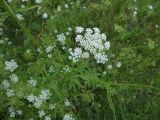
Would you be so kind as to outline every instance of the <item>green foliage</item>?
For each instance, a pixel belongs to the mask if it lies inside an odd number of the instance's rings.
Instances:
[[[41,120],[38,113],[41,109],[54,120],[63,120],[65,113],[71,113],[76,120],[159,120],[160,110],[160,52],[160,5],[160,1],[150,0],[137,0],[137,2],[129,0],[80,0],[78,1],[74,0],[69,2],[62,0],[43,0],[41,4],[36,4],[34,0],[29,1],[24,3],[20,0],[14,0],[10,3],[3,0],[0,3],[0,28],[3,28],[3,33],[0,37],[0,102],[1,106],[0,111],[0,119],[5,120],[11,119],[16,120],[27,120],[32,118],[36,120]],[[90,28],[97,27],[107,35],[107,39],[111,42],[111,47],[108,53],[109,61],[105,64],[97,64],[93,59],[81,59],[78,63],[74,63],[68,59],[69,52],[66,50],[71,47],[75,47],[75,26],[81,26],[85,28]],[[39,96],[41,91],[47,89],[53,94],[43,105],[37,108],[27,100],[27,96],[32,95]],[[64,48],[57,39],[57,35],[62,33],[67,34],[68,28],[72,28],[72,30],[67,38],[66,47]],[[13,73],[7,70],[5,62],[13,59],[17,62],[18,67]],[[14,89],[15,95],[11,97],[7,97],[7,89],[4,89],[3,80],[8,80],[10,84],[10,89]],[[21,109],[23,113],[12,118],[7,109],[12,106],[17,110]],[[14,84],[10,79],[10,75],[14,73],[20,79]],[[27,83],[32,78],[37,81],[37,85],[34,87]],[[51,56],[45,51],[48,46],[53,46],[53,50],[50,52]],[[19,12],[24,17],[23,21],[19,20],[16,16]],[[67,107],[65,105],[66,99],[72,104]],[[42,18],[44,13],[48,13],[48,18]],[[118,62],[122,64],[120,67],[116,67]],[[19,8],[22,4],[26,6],[25,8]],[[112,65],[112,69],[108,69],[108,65]],[[66,3],[70,8],[65,8]],[[54,107],[51,111],[50,107],[53,105]],[[154,8],[150,9],[149,5]],[[62,10],[58,10],[60,6]]]

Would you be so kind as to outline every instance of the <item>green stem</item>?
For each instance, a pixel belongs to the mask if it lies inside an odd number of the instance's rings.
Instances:
[[[34,5],[36,6],[31,6],[23,8],[16,10],[15,9],[15,13],[22,12],[26,12],[30,10],[32,10],[39,7],[39,5]],[[8,15],[8,13],[6,12],[2,12],[4,13],[0,13],[0,17],[2,15]]]
[[[30,40],[34,43],[33,44],[37,46],[37,45],[36,41],[34,37],[31,33],[25,26],[17,17],[11,8],[7,3],[5,0],[0,0],[0,2],[4,8],[8,13],[17,23],[25,34],[28,38]]]
[[[107,96],[109,104],[110,107],[113,113],[114,120],[117,120],[115,109],[112,98],[110,91],[110,86],[108,86],[106,87],[107,91]]]

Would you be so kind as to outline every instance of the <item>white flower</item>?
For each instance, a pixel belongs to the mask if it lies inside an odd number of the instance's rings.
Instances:
[[[41,53],[41,49],[39,48],[37,48],[37,52]]]
[[[10,3],[14,0],[8,0],[8,3]]]
[[[93,32],[94,31],[90,28],[87,28],[86,31],[88,34],[92,34]]]
[[[20,109],[16,111],[17,115],[22,115],[23,111]]]
[[[84,29],[84,28],[81,27],[81,26],[77,26],[79,27],[76,27],[76,33],[82,33]]]
[[[66,35],[69,36],[71,34],[68,32],[66,32]]]
[[[47,54],[48,58],[52,58],[52,54],[48,54],[48,56]]]
[[[68,31],[72,31],[72,27],[71,29],[69,26]]]
[[[14,90],[10,89],[9,90],[8,88],[6,93],[8,97],[10,97],[14,96]]]
[[[40,4],[42,1],[43,0],[35,0],[35,3]]]
[[[13,112],[14,110],[14,109],[11,105],[8,109],[9,112]]]
[[[160,27],[159,28],[158,24],[156,24],[156,28],[159,29]]]
[[[56,105],[57,104],[52,105],[54,104],[50,104],[49,107],[50,111],[51,110],[55,109]]]
[[[18,66],[16,62],[14,61],[16,60],[11,59],[13,60],[7,61],[5,62],[6,68],[6,70],[8,70],[12,72],[16,69],[18,68]]]
[[[50,45],[50,47],[49,45],[46,49],[46,53],[48,53],[52,52],[52,51],[54,47]]]
[[[57,11],[60,12],[61,10],[61,6],[58,6]]]
[[[64,103],[65,105],[65,107],[67,107],[71,106],[71,104],[68,100],[67,98]]]
[[[29,54],[31,51],[32,50],[27,49],[26,52],[27,53]]]
[[[133,11],[133,16],[136,17],[137,13],[137,11]]]
[[[45,114],[44,110],[40,110],[42,111],[38,111],[39,117],[41,118],[46,115]]]
[[[33,103],[36,101],[37,97],[32,94],[28,96],[27,97],[26,99],[30,102]]]
[[[152,5],[148,5],[148,9],[152,10],[153,8],[153,6]]]
[[[10,79],[13,83],[17,83],[18,81],[19,80],[17,75],[16,74],[12,74],[8,77],[10,77]]]
[[[42,100],[41,100],[38,96],[35,100],[34,104],[33,104],[35,108],[38,108],[42,106],[43,102],[46,102]]]
[[[2,86],[6,89],[10,87],[10,84],[8,80],[3,80],[2,82]]]
[[[4,40],[0,40],[0,44],[4,44],[6,42]]]
[[[34,107],[38,108],[42,106],[41,105],[45,102],[47,101],[45,100],[48,100],[51,96],[52,95],[48,89],[43,89],[45,90],[42,90],[40,95],[38,97],[33,95],[33,94],[30,95],[25,98],[30,102],[33,103]]]
[[[53,32],[58,33],[58,31],[56,30]]]
[[[24,18],[22,15],[23,14],[16,14],[17,17],[20,21],[25,19]]]
[[[69,73],[71,71],[69,67],[67,66],[62,69],[67,73]]]
[[[96,33],[100,33],[100,32],[99,28],[95,27],[94,29],[93,27],[94,32]]]
[[[83,58],[87,59],[88,57],[89,59],[90,54],[87,52],[83,52],[82,57]]]
[[[77,34],[75,38],[75,42],[78,43],[78,47],[72,50],[72,48],[68,50],[70,54],[68,58],[73,62],[77,62],[82,58],[88,58],[93,55],[95,60],[96,58],[97,63],[101,63],[105,64],[108,60],[106,53],[105,55],[105,50],[109,50],[110,46],[110,42],[105,40],[107,39],[107,38],[105,34],[101,34],[99,28],[96,27],[92,29],[91,28],[87,28],[85,31],[83,30],[85,29],[80,26],[76,27],[76,32]],[[85,32],[83,33],[82,33],[83,31]]]
[[[47,13],[43,13],[42,18],[47,19],[48,18],[48,14]]]
[[[68,4],[65,4],[64,7],[68,9],[69,8]]]
[[[45,115],[45,120],[51,120],[51,119],[50,115],[46,116]]]
[[[10,117],[13,118],[17,115],[16,114],[15,112],[10,112]]]
[[[103,75],[106,75],[108,73],[105,71],[103,71]]]
[[[62,119],[65,120],[74,120],[76,119],[72,117],[72,114],[65,114],[64,118]]]
[[[9,41],[9,37],[8,39],[6,36],[5,41]]]
[[[105,64],[108,60],[107,55],[106,55],[103,53],[97,53],[94,55],[94,59],[98,62],[96,63],[100,63]]]
[[[110,42],[108,41],[106,41],[105,43],[105,47],[108,51],[110,47]]]
[[[61,48],[64,50],[67,48],[64,46]]]
[[[118,62],[117,65],[118,68],[122,67],[121,66],[121,62]]]
[[[45,101],[50,98],[51,94],[52,95],[48,89],[45,89],[41,91],[41,95],[38,97],[42,100]]]
[[[27,7],[23,4],[19,7],[23,8]]]
[[[48,72],[51,73],[55,72],[54,67],[52,66],[50,66]]]
[[[81,35],[77,35],[75,39],[77,43],[78,42],[79,42],[83,40],[83,36]]]
[[[66,37],[63,33],[58,35],[57,34],[57,39],[60,43],[64,44],[66,39]]]
[[[102,43],[101,35],[98,33],[93,34],[89,33],[85,33],[85,35],[84,36],[80,35],[77,35],[76,40],[76,42],[79,42],[79,45],[83,47],[86,51],[88,51],[93,54],[97,52],[98,51],[102,51],[104,48],[103,41]]]
[[[9,40],[8,45],[11,45],[13,43],[10,41]]]
[[[105,33],[101,34],[101,39],[105,41],[106,41],[107,38],[105,34],[103,34]]]
[[[28,80],[28,82],[31,86],[35,87],[37,85],[37,81],[31,78],[32,79]]]
[[[77,47],[77,48],[74,49],[74,51],[70,51],[70,54],[69,59],[73,61],[74,62],[78,62],[82,55],[82,49]]]

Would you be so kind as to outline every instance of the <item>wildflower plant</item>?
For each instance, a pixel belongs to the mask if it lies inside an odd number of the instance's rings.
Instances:
[[[0,119],[5,120],[37,120],[41,119],[48,120],[123,120],[137,120],[141,119],[146,120],[159,120],[160,108],[159,110],[160,102],[160,82],[159,80],[160,76],[159,67],[160,56],[159,52],[160,48],[160,30],[159,13],[160,2],[151,0],[137,1],[139,0],[124,0],[120,1],[116,0],[87,0],[31,0],[0,0],[0,97]]]

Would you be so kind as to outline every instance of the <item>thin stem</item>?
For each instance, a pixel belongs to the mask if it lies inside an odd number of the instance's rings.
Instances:
[[[22,25],[24,24],[18,19],[13,11],[10,7],[5,0],[1,0],[0,2],[4,8],[13,19],[15,20],[22,30],[26,35],[29,39],[30,40],[32,40],[33,44],[37,46],[38,45],[37,42],[36,42],[34,37],[31,33],[25,26],[26,25]]]
[[[15,13],[22,12],[26,12],[34,9],[39,7],[39,5],[34,5],[36,6],[31,6],[23,8],[16,10],[15,9]],[[4,13],[0,13],[0,15],[8,15],[8,12],[2,12]]]

